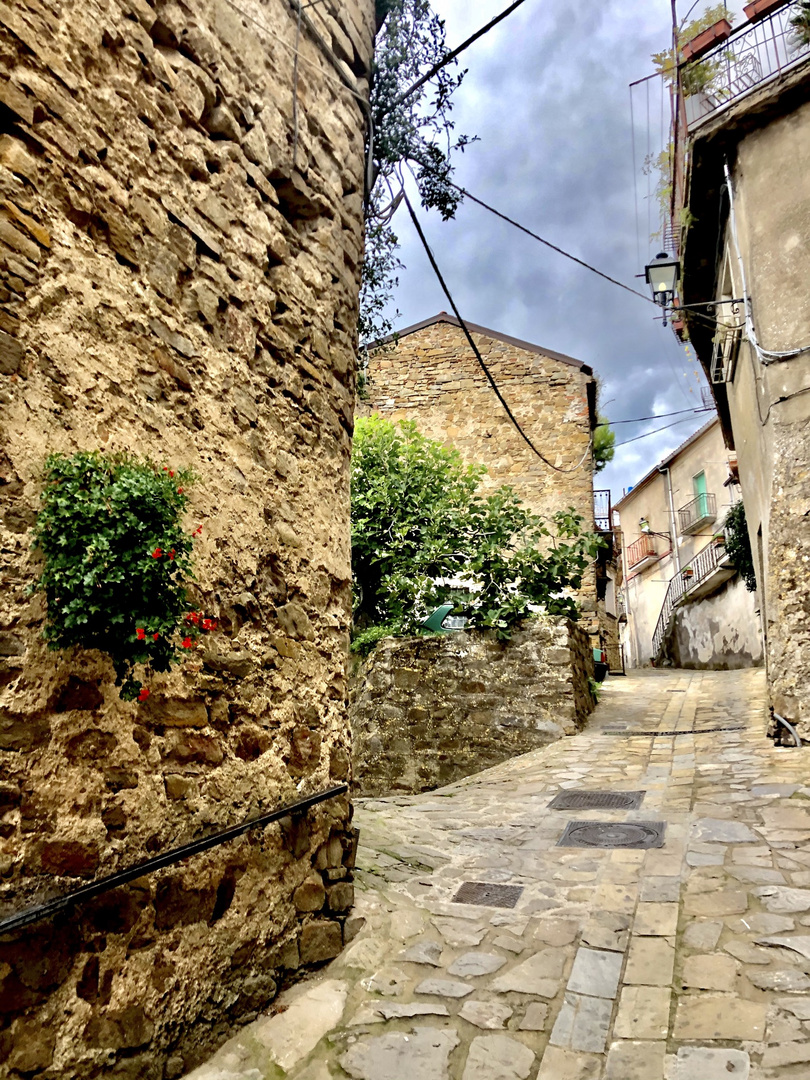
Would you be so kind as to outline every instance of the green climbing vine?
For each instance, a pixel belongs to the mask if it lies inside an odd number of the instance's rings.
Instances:
[[[185,583],[192,578],[192,545],[202,526],[189,534],[181,523],[188,506],[187,490],[195,478],[190,470],[177,471],[127,453],[105,454],[95,451],[50,455],[45,463],[41,504],[34,530],[33,548],[43,555],[42,574],[33,589],[44,593],[47,609],[44,636],[51,649],[97,649],[110,655],[122,699],[144,701],[150,692],[135,672],[166,672],[195,643],[200,633],[216,628],[215,622],[190,609]]]

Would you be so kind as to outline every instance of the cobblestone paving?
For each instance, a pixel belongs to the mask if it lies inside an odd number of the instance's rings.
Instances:
[[[356,819],[361,829],[355,940],[333,963],[280,998],[287,1011],[254,1021],[193,1075],[194,1080],[336,1080],[683,1080],[790,1080],[810,1077],[810,786],[804,787],[809,751],[775,748],[764,736],[764,679],[761,671],[724,673],[653,671],[610,680],[585,732],[430,794],[360,802]],[[644,849],[564,848],[556,844],[569,821],[666,822],[663,846]],[[563,789],[647,792],[636,810],[550,810],[547,803]],[[523,887],[514,908],[453,903],[458,888],[466,881]]]

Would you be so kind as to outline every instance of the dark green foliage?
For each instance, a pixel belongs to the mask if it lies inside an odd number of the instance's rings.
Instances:
[[[604,415],[598,413],[596,426],[593,436],[593,450],[594,474],[601,472],[614,457],[615,451],[615,434]]]
[[[485,468],[465,465],[458,453],[422,436],[411,421],[395,424],[377,416],[357,421],[352,464],[352,554],[356,648],[370,646],[382,635],[414,632],[440,604],[449,603],[475,627],[493,629],[504,638],[512,625],[536,608],[577,618],[577,606],[570,593],[581,585],[582,575],[602,543],[598,535],[582,531],[582,519],[573,509],[553,515],[553,531],[525,507],[512,489],[504,486],[486,497],[477,490]]]
[[[191,576],[192,537],[180,523],[188,502],[186,490],[194,478],[189,471],[175,472],[131,455],[82,452],[71,455],[53,454],[46,461],[44,482],[33,547],[41,552],[45,562],[37,587],[45,593],[47,613],[44,635],[51,649],[78,647],[103,651],[111,656],[122,698],[132,701],[142,690],[142,683],[133,676],[136,665],[144,665],[156,671],[167,672],[183,647],[177,642],[178,630],[187,643],[196,635],[196,615],[190,615],[184,582]]]
[[[412,168],[423,207],[438,210],[444,221],[454,216],[462,195],[449,184],[452,172],[451,155],[456,150],[462,151],[472,139],[454,134],[451,117],[452,97],[466,73],[457,71],[455,62],[447,65],[414,94],[397,103],[402,93],[447,55],[444,23],[432,10],[429,0],[387,0],[377,5],[378,17],[385,17],[375,44],[370,97],[374,136],[372,156],[374,182],[367,209],[366,240],[360,303],[359,338],[366,343],[389,334],[394,325],[384,310],[397,284],[399,241],[390,223],[399,203],[399,169],[404,166]]]
[[[736,568],[742,577],[748,591],[755,592],[757,585],[754,564],[745,515],[744,505],[741,500],[730,508],[724,521],[725,539],[726,550]]]
[[[794,40],[798,46],[806,46],[810,44],[810,0],[800,0],[793,10],[790,20],[790,24]]]

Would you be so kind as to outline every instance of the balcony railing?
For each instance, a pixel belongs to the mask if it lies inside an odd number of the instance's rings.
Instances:
[[[728,565],[727,554],[723,541],[713,540],[705,546],[682,572],[677,574],[670,580],[662,608],[654,633],[652,643],[652,658],[656,659],[668,628],[671,614],[681,597],[707,578],[721,564]]]
[[[716,47],[681,69],[681,83],[685,96],[684,102],[687,124],[690,131],[716,112],[767,82],[778,78],[810,56],[810,44],[802,41],[790,21],[802,9],[799,0],[795,0],[765,18],[753,23],[747,22]]]
[[[640,566],[654,560],[659,558],[656,548],[656,537],[651,534],[644,534],[627,548],[627,556],[628,570],[640,568]]]
[[[604,490],[594,490],[593,494],[594,500],[594,516],[596,529],[601,532],[612,532],[612,526],[611,491],[608,489]]]
[[[705,525],[716,519],[716,496],[711,493],[703,493],[693,499],[678,510],[680,534],[690,534],[695,532]]]

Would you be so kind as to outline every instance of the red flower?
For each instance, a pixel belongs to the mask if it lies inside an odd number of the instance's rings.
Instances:
[[[191,611],[186,614],[185,618],[187,622],[195,624],[199,622],[199,615],[195,611]]]
[[[174,560],[176,552],[174,548],[172,548],[169,553],[169,558],[170,560]]]
[[[174,477],[174,471],[170,470],[169,471],[169,477],[172,478]]]
[[[187,649],[193,647],[193,643],[191,638],[187,636],[182,643],[182,647]]]
[[[141,702],[145,701],[150,695],[150,690],[147,686],[143,686],[140,691],[138,697],[138,701]]]
[[[136,628],[136,635],[138,640],[145,640],[145,630],[142,628]]]
[[[157,559],[161,557],[163,553],[161,547],[157,546],[152,553],[152,557]]]
[[[179,494],[183,493],[183,489],[182,487],[178,487],[177,490],[178,494]]]
[[[161,636],[157,632],[153,634],[153,640],[158,640],[159,636]]]

